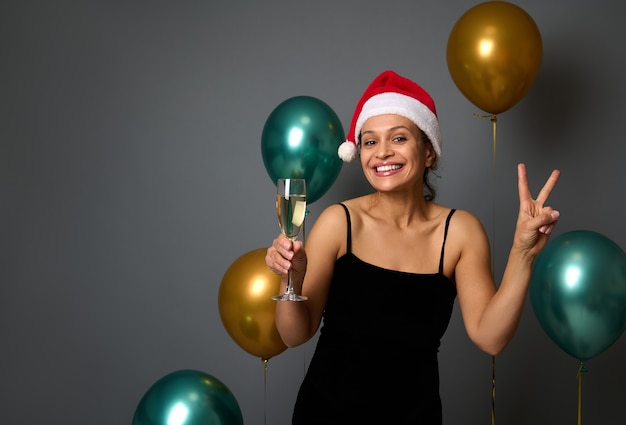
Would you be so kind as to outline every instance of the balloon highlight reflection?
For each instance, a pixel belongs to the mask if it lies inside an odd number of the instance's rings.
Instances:
[[[280,285],[280,277],[266,267],[265,260],[266,248],[259,248],[244,254],[234,261],[224,274],[219,290],[218,299],[219,314],[223,324],[230,337],[243,349],[254,356],[266,360],[285,351],[287,347],[283,343],[275,324],[275,308],[276,304],[271,297],[279,293]]]
[[[499,114],[509,109],[522,99],[532,85],[539,71],[542,57],[542,42],[539,30],[531,16],[518,6],[504,1],[489,1],[473,7],[463,14],[454,26],[449,36],[447,47],[447,64],[452,79],[461,92],[469,101],[482,110],[492,114]]]
[[[136,409],[131,425],[243,425],[243,420],[240,408],[233,394],[222,382],[213,376],[197,370],[180,370],[164,376],[151,386],[142,398]]]
[[[343,142],[345,137],[342,125],[336,113],[324,102],[316,98],[308,96],[296,96],[282,102],[271,113],[264,126],[261,143],[263,161],[269,176],[275,185],[278,178],[305,178],[307,186],[307,203],[312,203],[324,195],[338,177],[342,164],[337,152],[339,145]]]
[[[622,334],[626,325],[626,255],[620,247],[607,237],[591,231],[578,230],[563,234],[550,241],[536,259],[530,285],[531,302],[535,315],[548,336],[565,352],[583,362],[597,356],[611,346]]]

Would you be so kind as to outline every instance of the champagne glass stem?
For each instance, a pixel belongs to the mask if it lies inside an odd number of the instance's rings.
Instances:
[[[292,273],[291,269],[289,270],[288,271],[288,277],[286,291],[287,294],[293,294],[295,293],[292,285]]]

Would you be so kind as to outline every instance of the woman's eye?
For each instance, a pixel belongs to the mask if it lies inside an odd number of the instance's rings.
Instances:
[[[375,140],[367,140],[362,143],[366,146],[371,146],[375,144],[376,143]]]
[[[399,142],[403,142],[407,140],[407,138],[403,136],[398,136],[394,138],[393,141],[399,143]]]

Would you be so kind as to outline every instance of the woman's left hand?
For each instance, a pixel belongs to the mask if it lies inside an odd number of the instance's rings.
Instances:
[[[515,244],[521,249],[534,255],[538,254],[546,244],[553,229],[559,217],[559,212],[551,207],[544,205],[557,182],[560,176],[560,171],[554,170],[539,193],[536,199],[532,199],[528,183],[526,168],[524,164],[518,164],[518,186],[520,206],[515,235]]]

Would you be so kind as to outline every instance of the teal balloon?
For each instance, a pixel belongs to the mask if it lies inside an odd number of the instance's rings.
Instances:
[[[338,176],[343,163],[337,153],[339,145],[345,140],[344,130],[336,113],[324,102],[316,98],[308,96],[296,96],[283,101],[273,110],[267,119],[263,129],[261,144],[263,161],[268,174],[274,185],[279,178],[305,178],[307,187],[307,203],[313,203],[326,193]]]
[[[142,398],[137,407],[133,418],[132,425],[243,425],[243,420],[239,405],[230,390],[218,379],[204,372],[190,369],[176,371],[163,377],[151,386]]]
[[[617,244],[605,236],[595,232],[584,230],[576,230],[561,235],[551,240],[537,257],[533,268],[530,285],[530,297],[533,310],[539,322],[549,337],[565,352],[583,362],[599,355],[611,346],[622,334],[626,326],[626,254]]]

